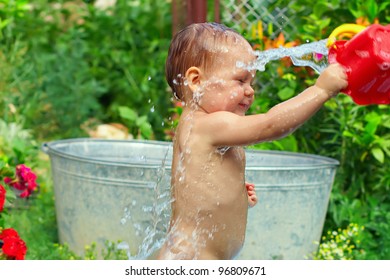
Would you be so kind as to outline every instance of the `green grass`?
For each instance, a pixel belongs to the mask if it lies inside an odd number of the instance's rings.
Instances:
[[[44,153],[39,153],[37,160],[38,167],[34,170],[38,174],[39,191],[35,193],[28,199],[17,199],[9,210],[9,214],[6,218],[6,225],[17,230],[20,236],[26,243],[28,249],[26,256],[26,260],[66,260],[85,259],[87,260],[100,259],[110,260],[108,259],[123,260],[128,259],[125,251],[116,249],[118,243],[107,241],[104,249],[100,252],[98,252],[94,243],[85,246],[85,250],[83,256],[79,256],[70,250],[67,244],[59,244],[56,218],[54,193],[53,188],[53,182],[51,176],[50,162],[48,157]]]
[[[6,218],[6,223],[7,227],[11,227],[16,229],[21,237],[26,242],[28,249],[26,259],[59,259],[53,246],[58,243],[58,239],[54,201],[53,186],[51,180],[49,160],[44,155],[39,155],[37,172],[39,185],[39,191],[27,199],[17,199],[9,210],[9,214]]]

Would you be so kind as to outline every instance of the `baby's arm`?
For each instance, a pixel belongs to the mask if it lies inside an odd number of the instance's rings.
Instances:
[[[266,114],[272,121],[271,129],[269,131],[269,138],[264,140],[274,140],[286,136],[295,130],[318,111],[326,101],[335,96],[344,88],[348,85],[347,81],[347,77],[343,67],[338,64],[332,64],[323,71],[314,85],[308,88],[298,95],[290,99],[271,108]]]
[[[202,123],[201,129],[205,129],[204,135],[208,135],[212,145],[217,146],[224,146],[247,145],[264,141],[269,141],[281,138],[291,133],[318,111],[327,100],[339,93],[339,91],[347,86],[347,76],[342,66],[338,64],[332,64],[324,70],[317,80],[315,84],[296,96],[271,108],[267,113],[245,116],[239,116],[235,114],[227,112],[218,112],[207,115]]]
[[[245,185],[247,190],[248,196],[248,203],[249,207],[252,207],[256,205],[258,201],[258,199],[256,193],[254,184],[245,182]]]

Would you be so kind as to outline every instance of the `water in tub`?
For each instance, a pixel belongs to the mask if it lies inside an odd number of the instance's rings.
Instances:
[[[170,170],[166,165],[168,154],[171,150],[167,148],[167,153],[158,171],[158,177],[154,183],[149,187],[154,189],[153,203],[150,205],[140,205],[141,202],[135,201],[131,201],[127,207],[123,209],[124,213],[120,223],[132,223],[136,231],[136,235],[142,236],[143,240],[138,249],[138,252],[131,252],[127,243],[123,242],[118,245],[118,249],[126,250],[129,259],[146,259],[151,258],[156,251],[158,251],[165,242],[167,233],[172,200],[170,192]],[[256,61],[249,66],[237,60],[237,66],[250,70],[254,70],[265,71],[265,65],[271,61],[280,59],[284,57],[290,57],[295,66],[308,66],[320,73],[327,65],[326,59],[328,51],[326,44],[326,40],[305,44],[292,48],[281,48],[262,51],[255,51]],[[139,213],[140,208],[145,215],[151,215],[152,219],[148,225],[134,222],[133,217],[133,213]],[[208,231],[210,240],[219,229],[215,227]],[[194,94],[194,98],[197,102],[202,98],[202,94]],[[181,176],[185,176],[185,167],[179,168]],[[222,148],[219,152],[223,155],[227,151]],[[324,57],[320,59],[314,58],[319,55]],[[224,80],[214,82],[224,83]],[[186,151],[188,155],[192,151]],[[154,110],[154,105],[151,110]]]

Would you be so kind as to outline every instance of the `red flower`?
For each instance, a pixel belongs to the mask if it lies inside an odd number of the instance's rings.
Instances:
[[[0,240],[2,241],[2,245],[1,250],[2,248],[3,254],[8,258],[6,259],[17,260],[24,260],[27,251],[27,247],[24,241],[20,238],[18,234],[14,229],[10,228],[6,229],[4,229],[0,234]]]
[[[4,229],[0,234],[0,240],[3,240],[4,238],[11,237],[19,237],[18,233],[17,232],[17,231],[12,228],[7,228],[9,229]]]
[[[3,210],[4,204],[5,203],[6,191],[4,187],[0,184],[0,212],[4,211]]]
[[[14,179],[7,177],[4,178],[4,182],[14,188],[20,191],[20,192],[19,196],[23,198],[23,197],[27,197],[31,195],[31,194],[37,187],[36,178],[38,177],[31,170],[31,169],[27,167],[23,164],[16,166],[16,178]]]

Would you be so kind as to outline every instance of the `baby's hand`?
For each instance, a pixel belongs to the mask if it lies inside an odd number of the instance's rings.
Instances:
[[[248,203],[249,207],[252,207],[256,205],[258,200],[256,193],[254,184],[248,183],[246,181],[245,185],[247,190],[248,196]]]
[[[336,63],[329,65],[321,74],[317,80],[315,84],[315,85],[323,90],[331,97],[332,97],[339,93],[340,91],[348,86],[347,76],[345,72],[345,69],[340,64]]]

